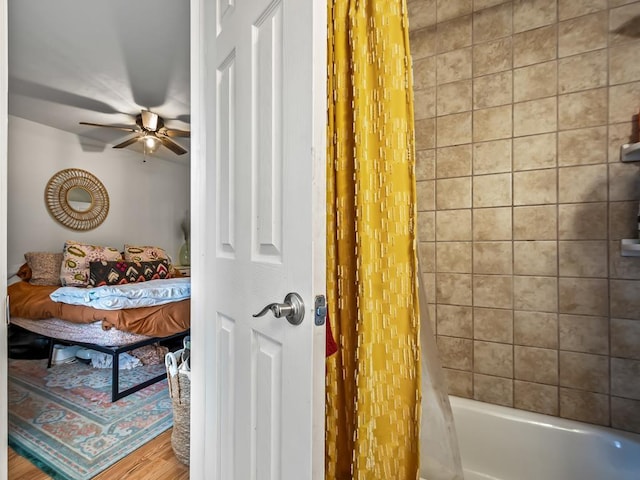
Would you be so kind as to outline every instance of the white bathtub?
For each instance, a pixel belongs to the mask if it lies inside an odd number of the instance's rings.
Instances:
[[[612,429],[484,403],[452,396],[451,401],[466,480],[640,480],[640,435],[622,432]]]

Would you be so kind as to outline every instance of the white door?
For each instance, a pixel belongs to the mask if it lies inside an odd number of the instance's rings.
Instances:
[[[7,319],[5,305],[7,278],[6,245],[7,231],[7,161],[8,109],[7,102],[8,80],[8,64],[7,51],[8,39],[7,16],[7,0],[0,0],[0,253],[0,292],[4,292],[1,297],[0,326],[0,437],[0,479],[7,479],[7,414],[7,360],[8,356],[7,345]]]
[[[291,480],[324,479],[324,381],[325,327],[314,322],[314,297],[325,294],[325,243],[326,4],[311,0],[192,0],[192,146],[192,211],[195,218],[192,249],[192,323],[193,355],[191,449],[191,479],[245,480],[254,479]],[[294,325],[268,311],[263,317],[252,317],[270,303],[282,303],[289,292],[297,292],[304,303],[303,323]]]

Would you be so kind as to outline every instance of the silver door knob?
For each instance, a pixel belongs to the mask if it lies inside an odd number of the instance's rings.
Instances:
[[[298,325],[303,321],[305,309],[303,301],[299,294],[293,292],[286,295],[283,303],[272,303],[266,306],[259,312],[252,317],[259,317],[264,315],[268,312],[271,311],[276,318],[286,317],[289,322],[293,325]]]

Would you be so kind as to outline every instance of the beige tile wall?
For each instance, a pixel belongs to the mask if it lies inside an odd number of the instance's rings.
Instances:
[[[640,0],[409,0],[411,50],[414,64],[420,255],[430,302],[428,306],[451,393],[493,403],[640,432],[640,258],[620,257],[620,239],[637,237],[636,218],[640,196],[640,164],[622,164],[619,159],[620,144],[638,141],[637,115],[640,108]]]

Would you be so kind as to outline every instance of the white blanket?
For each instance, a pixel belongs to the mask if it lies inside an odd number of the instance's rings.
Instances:
[[[103,286],[92,288],[60,287],[49,295],[52,301],[75,305],[82,305],[104,310],[115,310],[160,305],[190,298],[190,278],[173,278],[171,279],[161,279],[121,285]]]

